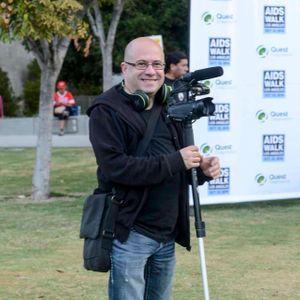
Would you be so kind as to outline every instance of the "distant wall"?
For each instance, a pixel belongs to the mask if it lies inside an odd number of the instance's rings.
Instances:
[[[16,96],[20,96],[23,91],[23,84],[27,74],[27,67],[29,63],[34,59],[33,55],[26,51],[23,45],[19,42],[13,42],[10,44],[6,44],[0,43],[0,66],[3,71],[7,72],[14,92]]]
[[[30,118],[6,118],[0,119],[0,136],[9,136],[30,135],[37,135],[38,131],[38,117],[32,117]],[[79,135],[88,135],[89,131],[88,122],[89,118],[85,115],[78,116],[73,116],[68,119],[66,125],[66,133],[71,133]],[[53,118],[52,127],[52,133],[56,135],[59,131],[59,124],[57,118]]]

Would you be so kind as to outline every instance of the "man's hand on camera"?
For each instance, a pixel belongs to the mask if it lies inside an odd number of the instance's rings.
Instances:
[[[181,149],[180,152],[184,162],[186,169],[188,170],[192,168],[195,168],[200,166],[201,156],[199,150],[197,146],[192,145]]]
[[[214,179],[218,178],[221,174],[220,164],[219,161],[218,157],[202,157],[200,165],[200,167],[205,175]]]

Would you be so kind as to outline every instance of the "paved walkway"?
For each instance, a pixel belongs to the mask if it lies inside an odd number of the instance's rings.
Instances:
[[[91,147],[88,135],[66,134],[64,136],[52,135],[52,143],[53,147]],[[0,135],[0,148],[6,148],[27,147],[36,147],[37,137],[33,135]]]

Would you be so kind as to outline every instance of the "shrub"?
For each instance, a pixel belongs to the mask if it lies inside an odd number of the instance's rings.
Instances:
[[[28,66],[28,74],[27,78],[24,83],[23,89],[24,107],[24,115],[29,116],[35,115],[38,114],[39,104],[40,84],[40,80],[41,72],[36,60],[33,60]]]
[[[0,95],[1,95],[3,99],[4,113],[5,116],[11,116],[9,117],[17,116],[18,108],[17,100],[14,95],[9,78],[8,77],[7,73],[0,68]]]

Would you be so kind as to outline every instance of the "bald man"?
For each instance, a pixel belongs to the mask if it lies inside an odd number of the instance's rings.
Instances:
[[[94,193],[107,193],[113,190],[118,199],[122,199],[116,222],[111,257],[111,269],[109,281],[109,300],[165,300],[170,299],[175,262],[175,242],[190,250],[189,213],[187,171],[197,167],[199,184],[218,177],[220,173],[219,159],[215,157],[202,157],[197,146],[183,146],[183,125],[166,121],[165,106],[168,90],[164,84],[164,72],[165,62],[163,50],[156,42],[149,38],[142,37],[133,40],[126,47],[121,68],[124,77],[123,81],[98,97],[88,111],[90,118],[90,140],[95,154],[98,167],[97,175],[98,187]],[[156,109],[160,111],[153,135],[145,152],[136,154],[137,148],[145,133],[149,120]]]

